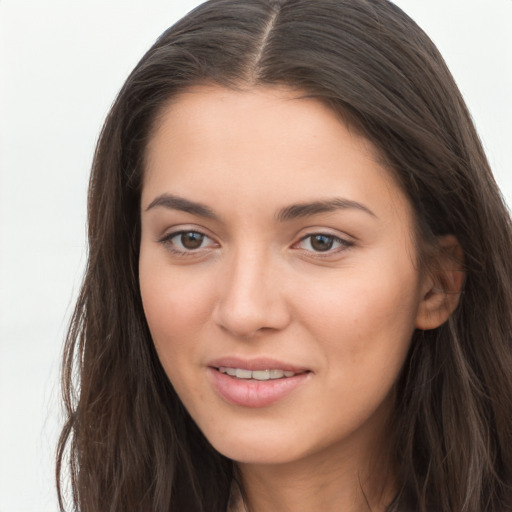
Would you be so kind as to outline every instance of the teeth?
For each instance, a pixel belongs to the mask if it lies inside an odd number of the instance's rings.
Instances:
[[[258,380],[269,380],[270,378],[270,370],[261,370],[259,371],[252,371],[252,378]]]
[[[272,379],[276,379],[281,378],[284,376],[285,372],[282,370],[277,369],[274,369],[270,370],[270,378]],[[293,372],[289,372],[287,373],[291,373],[293,374]],[[292,375],[288,375],[291,376],[293,376]]]
[[[252,376],[252,371],[250,370],[241,369],[237,368],[236,371],[235,376],[239,379],[250,379]]]
[[[295,372],[291,371],[286,371],[279,369],[275,369],[255,370],[253,371],[245,369],[224,367],[220,367],[219,370],[222,373],[235,377],[239,379],[252,379],[261,381],[279,379],[285,377],[291,377],[295,375]]]

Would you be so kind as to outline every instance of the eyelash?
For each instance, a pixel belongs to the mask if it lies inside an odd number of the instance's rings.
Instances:
[[[348,249],[354,245],[354,242],[341,238],[332,234],[319,232],[314,232],[303,236],[299,241],[292,245],[292,248],[311,254],[318,258],[326,258],[333,255]],[[192,230],[181,230],[169,233],[157,241],[163,244],[171,252],[176,255],[184,257],[193,256],[197,255],[202,249],[209,248],[202,246],[202,241],[209,240],[214,246],[215,242],[208,236],[200,231],[191,229]],[[191,235],[198,235],[202,237],[201,242],[201,246],[191,249],[183,247],[183,249],[177,248],[177,244],[172,240],[178,237],[181,237],[186,234]],[[328,239],[330,244],[340,244],[334,248],[330,247],[324,251],[311,249],[306,249],[299,247],[303,242],[309,240],[310,248],[314,237],[324,237]],[[182,247],[184,242],[180,241]]]
[[[327,258],[334,255],[346,250],[350,248],[354,245],[354,242],[341,238],[335,235],[329,233],[315,232],[306,235],[299,240],[293,247],[297,247],[298,250],[302,250],[306,252],[311,253],[317,258]],[[327,250],[323,251],[311,249],[311,250],[306,249],[302,249],[296,246],[301,244],[305,241],[309,240],[309,244],[311,247],[314,237],[325,237],[329,240],[331,244],[340,244],[335,248],[329,247]]]
[[[186,234],[190,235],[191,234],[198,235],[204,238],[200,241],[208,240],[213,241],[209,236],[197,230],[190,229],[188,230],[181,230],[174,232],[168,234],[157,241],[163,244],[168,250],[175,254],[179,256],[184,256],[184,257],[197,255],[201,249],[204,249],[204,247],[198,247],[194,249],[188,249],[183,246],[183,249],[177,248],[176,243],[172,240],[178,237],[181,237]],[[181,242],[182,246],[184,244]]]

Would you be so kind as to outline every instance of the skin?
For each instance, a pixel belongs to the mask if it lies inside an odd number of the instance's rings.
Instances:
[[[161,363],[184,404],[215,449],[237,462],[251,511],[340,511],[383,510],[396,493],[392,460],[383,448],[389,445],[389,420],[393,405],[394,386],[406,356],[414,328],[434,328],[449,315],[433,289],[433,280],[418,271],[412,207],[368,141],[347,128],[337,115],[316,100],[301,98],[296,91],[274,87],[237,91],[205,86],[193,88],[177,97],[163,110],[148,146],[141,204],[140,286],[145,313]],[[246,407],[226,401],[212,384],[210,361],[229,356],[247,359],[269,357],[308,370],[306,379],[282,399],[265,407]],[[341,197],[349,204],[324,212],[304,212],[301,217],[275,218],[291,205],[330,200]],[[204,233],[197,249],[184,248],[180,232]],[[324,234],[333,248],[321,251],[313,244],[313,234]],[[168,195],[203,205],[209,211],[190,209],[188,204],[167,201]]]

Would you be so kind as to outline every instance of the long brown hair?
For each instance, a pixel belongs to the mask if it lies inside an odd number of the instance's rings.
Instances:
[[[177,397],[157,358],[142,309],[138,283],[139,207],[145,148],[159,113],[174,95],[193,84],[212,83],[234,88],[276,84],[291,87],[326,103],[377,146],[414,206],[418,227],[419,247],[434,247],[438,236],[453,233],[463,248],[466,280],[459,306],[447,323],[432,331],[416,331],[397,389],[394,444],[401,488],[392,510],[451,512],[501,512],[509,509],[512,468],[512,231],[509,215],[495,183],[468,111],[440,54],[424,32],[394,4],[385,0],[210,0],[165,32],[137,65],[119,93],[102,130],[94,159],[88,199],[89,257],[85,278],[67,337],[63,367],[64,399],[68,417],[60,438],[57,460],[57,480],[61,509],[65,501],[61,482],[67,466],[71,472],[73,508],[82,512],[115,511],[225,512],[233,473],[233,463],[215,451],[199,431]]]

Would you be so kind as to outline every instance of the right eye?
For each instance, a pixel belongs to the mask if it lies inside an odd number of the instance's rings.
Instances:
[[[195,252],[199,250],[216,246],[215,242],[205,234],[194,230],[181,230],[183,231],[174,232],[167,235],[159,241],[165,244],[172,251],[176,253],[183,254]]]

